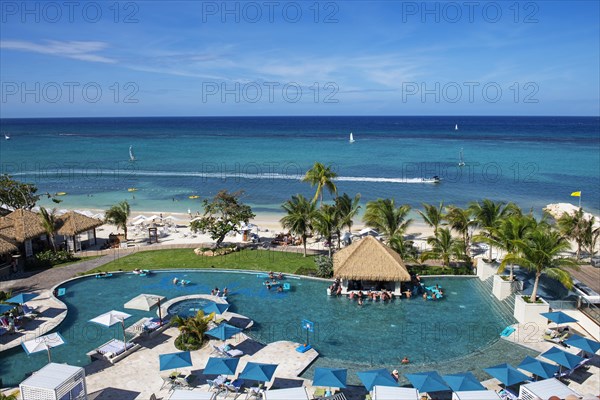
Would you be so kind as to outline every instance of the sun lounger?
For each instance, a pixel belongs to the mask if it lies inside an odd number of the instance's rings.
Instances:
[[[556,332],[558,331],[546,330],[543,336],[543,339],[550,342],[555,343],[560,343],[567,339],[569,336],[569,332],[567,331],[560,333]]]
[[[137,343],[129,342],[125,345],[123,341],[115,339],[111,339],[111,340],[100,346],[96,349],[88,353],[87,353],[92,359],[97,358],[104,359],[114,364],[124,358],[128,355],[138,350],[141,346]]]
[[[242,350],[229,348],[228,350],[224,345],[218,346],[212,345],[213,349],[213,354],[216,354],[222,357],[239,357],[245,354],[243,352]]]

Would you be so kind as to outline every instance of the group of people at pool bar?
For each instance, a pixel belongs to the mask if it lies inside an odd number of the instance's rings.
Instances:
[[[356,299],[359,305],[362,305],[364,300],[369,300],[376,301],[380,300],[386,302],[392,300],[394,297],[393,291],[387,289],[384,282],[380,283],[365,290],[360,281],[349,281],[347,294],[348,298],[352,300]],[[432,287],[425,287],[421,282],[421,277],[417,274],[413,274],[409,283],[403,285],[406,290],[402,290],[407,299],[416,294],[422,294],[423,299],[428,300],[434,300],[442,298],[444,293],[441,287],[437,284]],[[341,296],[343,291],[340,279],[336,278],[334,282],[329,287],[329,293],[333,296]]]

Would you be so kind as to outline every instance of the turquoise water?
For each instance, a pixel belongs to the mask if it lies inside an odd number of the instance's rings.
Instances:
[[[178,315],[187,318],[196,315],[198,311],[202,310],[206,306],[213,302],[209,300],[199,298],[201,299],[193,299],[185,300],[173,304],[168,308],[167,313],[170,315]]]
[[[356,117],[107,118],[39,119],[0,119],[0,131],[12,134],[11,141],[0,140],[0,171],[37,184],[42,192],[68,192],[59,208],[106,208],[126,198],[134,211],[198,211],[203,198],[210,197],[222,189],[245,191],[244,200],[259,212],[276,212],[291,195],[299,193],[312,197],[314,190],[299,179],[315,161],[331,164],[340,176],[337,183],[339,192],[362,193],[363,203],[371,199],[391,197],[420,208],[422,202],[465,206],[468,202],[485,198],[516,202],[525,210],[532,208],[538,215],[548,203],[577,201],[569,195],[574,191],[583,191],[582,204],[588,211],[599,213],[600,209],[600,118],[592,117]],[[421,177],[439,176],[444,180],[438,185],[421,183]],[[461,148],[464,154],[465,168],[457,167]],[[136,162],[129,162],[129,146],[133,146]],[[354,133],[355,143],[348,143],[349,132]],[[134,193],[127,192],[131,186],[139,190]],[[189,195],[198,195],[201,199],[191,200]]]
[[[316,365],[351,366],[355,369],[398,365],[402,357],[407,356],[412,360],[412,367],[463,358],[480,351],[496,341],[500,332],[511,320],[510,316],[501,315],[493,306],[494,301],[473,278],[432,278],[425,283],[440,284],[445,290],[446,298],[442,301],[425,301],[420,298],[397,300],[391,303],[367,302],[361,307],[346,298],[334,298],[326,296],[327,282],[305,279],[288,279],[292,286],[292,291],[280,293],[268,291],[255,274],[229,272],[178,271],[154,273],[146,277],[130,274],[118,274],[108,279],[85,278],[64,284],[68,294],[61,298],[68,306],[69,311],[65,320],[57,329],[68,343],[52,350],[53,361],[79,365],[88,364],[86,353],[111,338],[121,336],[120,327],[107,328],[88,322],[91,318],[113,309],[125,311],[133,316],[126,320],[126,327],[145,316],[154,315],[147,312],[123,309],[123,304],[141,292],[163,295],[168,299],[191,294],[207,294],[215,287],[230,289],[230,310],[253,319],[255,323],[249,334],[261,342],[289,340],[301,343],[306,342],[306,333],[300,329],[301,320],[308,319],[315,323],[315,332],[310,334],[309,341],[321,355]],[[0,374],[4,385],[16,385],[29,373],[38,369],[47,362],[46,353],[39,353],[27,356],[20,347],[0,354]],[[184,278],[193,282],[188,286],[176,286],[172,284],[173,277]],[[488,359],[489,367],[506,359]]]

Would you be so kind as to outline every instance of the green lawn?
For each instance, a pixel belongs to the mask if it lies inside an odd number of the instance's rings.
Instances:
[[[308,275],[312,275],[316,271],[313,256],[303,257],[302,254],[261,250],[245,250],[222,256],[209,257],[205,256],[197,256],[192,249],[171,249],[167,250],[159,250],[138,252],[109,263],[91,271],[88,273],[95,273],[103,271],[130,271],[137,268],[153,270],[160,269],[178,269],[207,268],[272,271]]]
[[[92,256],[88,257],[80,257],[75,259],[75,260],[59,264],[52,266],[52,268],[58,268],[63,267],[77,263],[84,261],[92,260],[101,257],[99,256]]]

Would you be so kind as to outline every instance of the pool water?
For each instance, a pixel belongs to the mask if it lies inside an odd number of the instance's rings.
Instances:
[[[183,300],[179,302],[173,304],[169,307],[167,311],[169,315],[178,315],[185,318],[188,318],[196,315],[198,311],[203,310],[205,307],[214,302],[207,299],[198,298],[196,299],[191,299]]]
[[[362,306],[346,298],[327,297],[326,290],[329,282],[310,279],[288,278],[292,290],[283,292],[268,290],[254,273],[211,271],[177,271],[155,272],[145,277],[131,274],[116,274],[107,279],[84,278],[65,283],[66,295],[60,298],[67,304],[69,310],[66,319],[57,329],[68,343],[52,349],[52,361],[84,366],[89,362],[86,353],[112,338],[121,336],[119,324],[108,328],[87,321],[112,309],[125,311],[133,316],[125,321],[127,327],[145,316],[154,316],[155,312],[123,309],[123,304],[140,293],[159,294],[171,299],[180,296],[195,294],[207,294],[216,287],[229,289],[230,311],[244,315],[256,321],[249,334],[261,342],[288,340],[304,343],[308,340],[320,354],[317,364],[353,365],[357,368],[388,367],[398,365],[403,356],[408,356],[414,366],[466,357],[497,341],[500,333],[513,320],[510,316],[502,315],[494,305],[496,300],[483,290],[476,278],[430,278],[425,280],[425,284],[438,284],[444,288],[445,298],[440,301],[426,301],[421,298],[397,300],[390,303],[367,302]],[[0,353],[0,375],[4,386],[17,384],[29,374],[47,363],[47,356],[44,352],[28,355],[19,347]],[[300,325],[304,318],[314,322],[314,332],[307,335]],[[188,286],[172,285],[173,277],[192,281]]]

